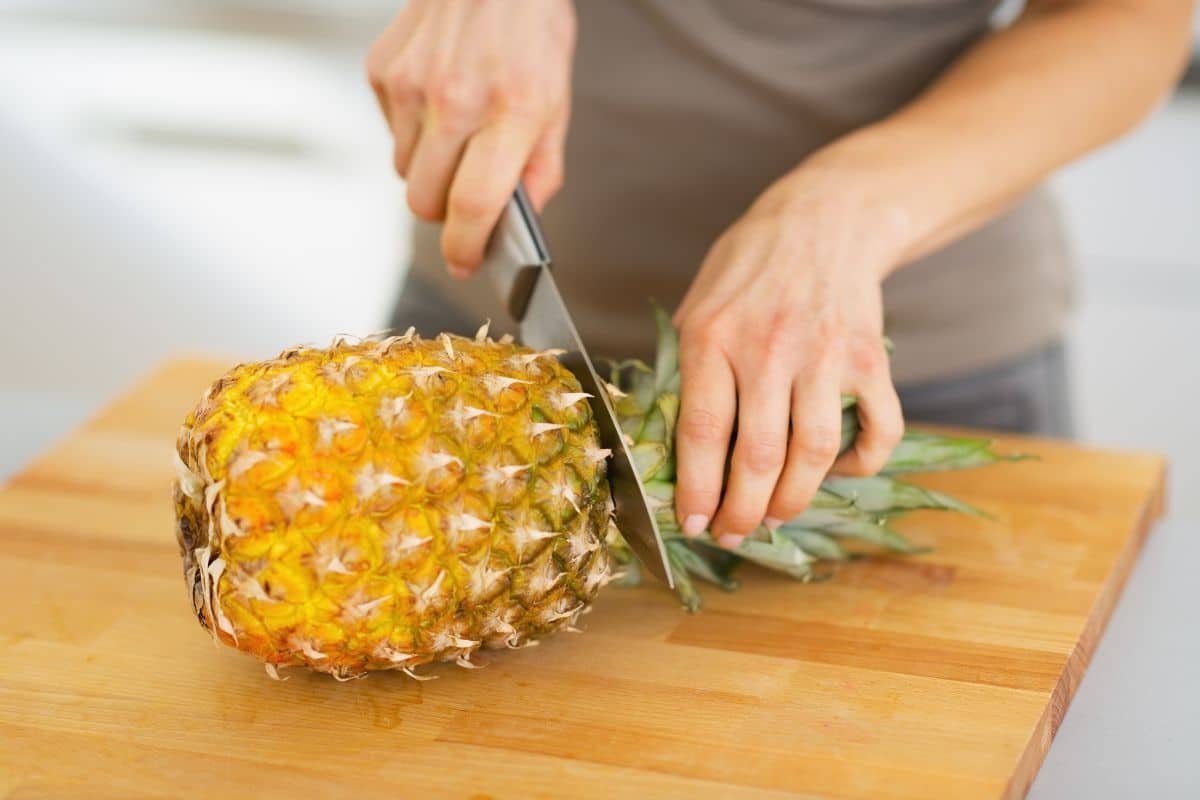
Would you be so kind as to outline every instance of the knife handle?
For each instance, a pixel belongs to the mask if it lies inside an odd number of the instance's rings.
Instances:
[[[544,265],[549,267],[550,259],[535,211],[522,184],[518,185],[503,212],[490,240],[482,268],[486,271],[502,302],[514,321],[519,322],[523,320],[537,275],[537,268]]]

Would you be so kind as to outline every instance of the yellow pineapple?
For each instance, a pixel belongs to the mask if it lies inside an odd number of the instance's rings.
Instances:
[[[372,668],[411,669],[434,660],[456,660],[465,667],[479,646],[518,647],[573,622],[610,576],[604,540],[612,509],[604,467],[608,452],[599,448],[587,396],[553,353],[537,353],[507,341],[493,342],[482,330],[475,340],[445,335],[427,342],[412,334],[358,343],[339,341],[330,349],[293,349],[273,361],[236,367],[213,385],[187,420],[178,439],[177,530],[197,615],[218,639],[262,658],[269,666],[303,665],[347,679]]]
[[[413,335],[288,350],[272,361],[235,367],[212,386],[183,425],[177,444],[176,529],[196,615],[216,639],[262,658],[273,676],[279,666],[306,666],[346,680],[374,669],[400,669],[415,677],[414,667],[451,659],[466,667],[479,647],[520,647],[575,623],[602,586],[619,576],[624,583],[638,580],[638,564],[611,523],[612,505],[589,399],[552,351],[540,353],[486,335],[486,327],[473,340],[444,334],[430,342]],[[633,360],[612,366],[611,390],[623,433],[656,511],[679,597],[694,612],[701,603],[693,578],[734,589],[734,568],[748,561],[809,581],[821,565],[849,558],[851,539],[904,553],[916,550],[886,523],[900,513],[923,508],[974,511],[953,499],[896,478],[906,472],[978,466],[997,460],[986,440],[908,432],[879,477],[826,479],[806,512],[776,530],[758,529],[733,552],[716,547],[710,535],[684,539],[674,515],[674,428],[679,405],[678,338],[665,313],[658,311],[658,354],[653,367]],[[852,443],[859,426],[853,399],[843,401],[843,450]]]

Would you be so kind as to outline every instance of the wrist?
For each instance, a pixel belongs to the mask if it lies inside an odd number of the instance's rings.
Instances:
[[[860,258],[879,281],[907,262],[920,249],[922,241],[936,225],[928,176],[921,176],[914,169],[901,142],[874,128],[866,128],[848,135],[811,154],[788,176],[800,183],[821,187],[854,227],[856,240],[863,249]]]

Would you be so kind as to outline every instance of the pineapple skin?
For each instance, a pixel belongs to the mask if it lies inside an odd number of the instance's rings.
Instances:
[[[196,615],[217,640],[259,657],[274,675],[278,666],[306,666],[346,680],[376,669],[411,669],[433,661],[454,660],[466,667],[479,647],[519,647],[573,624],[610,577],[607,538],[613,510],[605,473],[607,451],[600,449],[586,394],[554,355],[491,339],[483,331],[474,339],[443,335],[432,341],[406,336],[286,351],[274,360],[235,367],[210,387],[184,424],[177,441],[176,532]]]

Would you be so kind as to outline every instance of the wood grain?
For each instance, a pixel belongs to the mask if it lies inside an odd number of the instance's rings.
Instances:
[[[1051,442],[1001,438],[1001,448],[1037,453],[1039,460],[919,479],[994,513],[994,521],[927,512],[903,520],[903,530],[933,553],[905,559],[870,558],[844,567],[828,582],[807,585],[749,568],[737,594],[708,588],[704,613],[687,616],[664,590],[608,589],[580,635],[562,635],[529,650],[491,655],[484,670],[439,669],[437,681],[421,683],[390,673],[340,685],[327,677],[293,672],[283,684],[271,681],[253,659],[214,645],[192,618],[172,532],[170,448],[181,419],[223,364],[178,360],[167,365],[0,489],[0,797],[17,798],[331,797],[719,797],[958,798],[1023,796],[1034,777],[1162,502],[1164,462],[1157,456],[1093,451]]]

